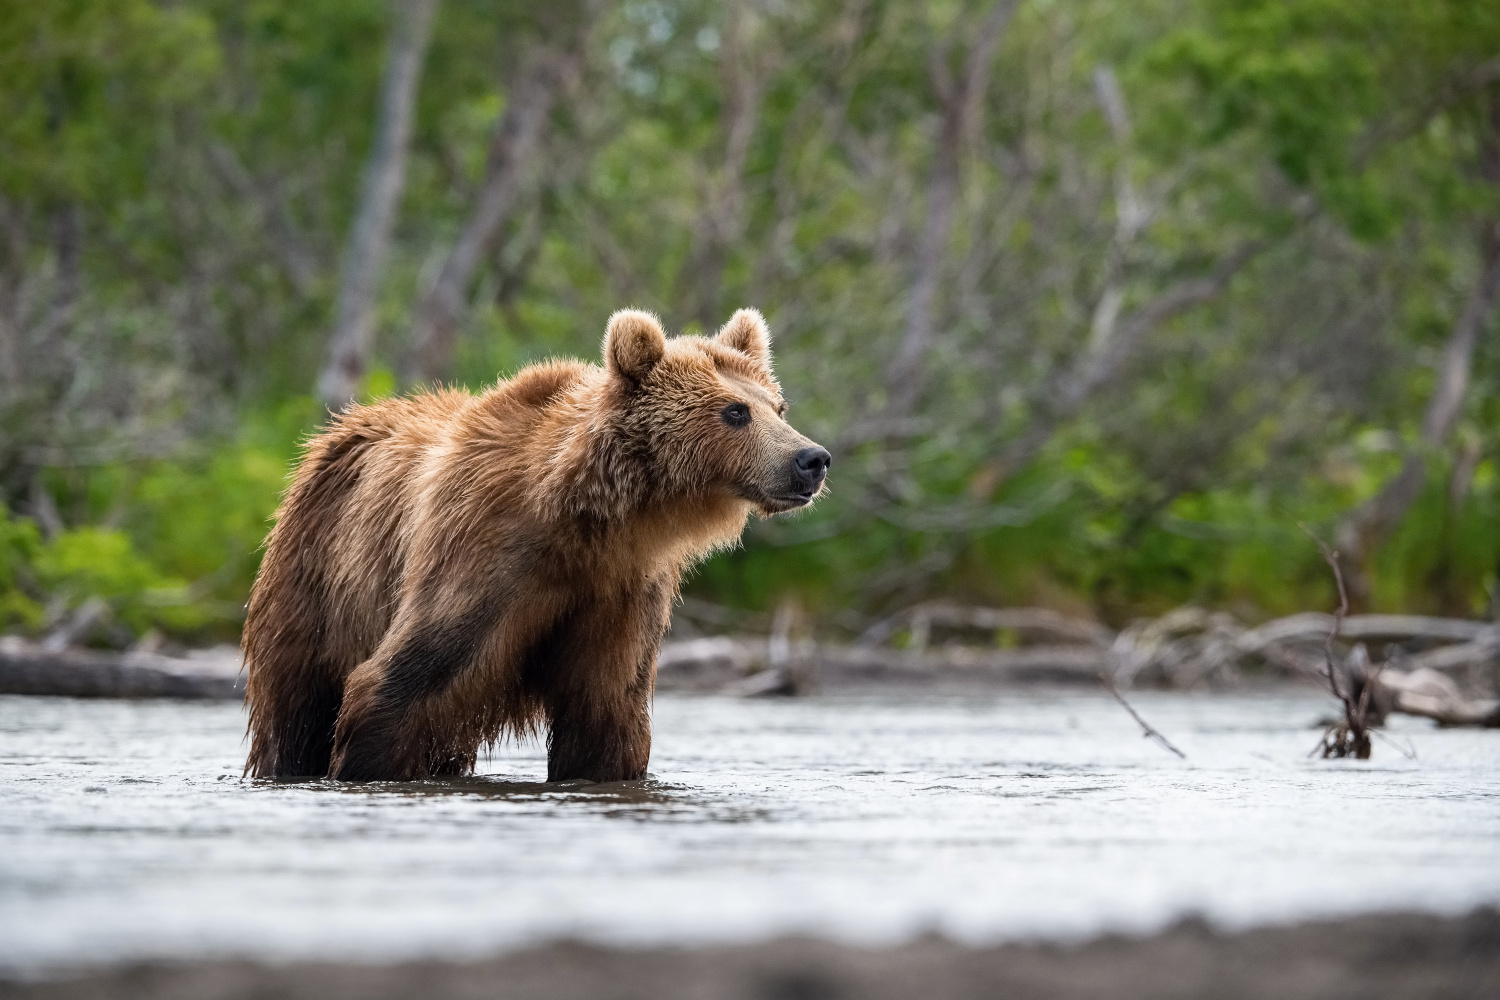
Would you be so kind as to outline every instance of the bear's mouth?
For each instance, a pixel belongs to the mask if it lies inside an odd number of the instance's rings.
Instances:
[[[767,495],[760,500],[760,505],[766,513],[773,514],[786,512],[804,507],[811,503],[816,493],[815,489],[809,491],[776,496]]]
[[[779,494],[772,494],[753,486],[740,486],[733,491],[741,498],[753,504],[760,514],[767,517],[796,510],[808,506],[821,491],[823,484],[819,483],[817,487],[809,490],[795,491]]]

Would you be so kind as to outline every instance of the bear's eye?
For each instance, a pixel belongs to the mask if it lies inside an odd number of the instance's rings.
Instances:
[[[780,417],[785,418],[789,408],[788,402],[783,401],[778,404],[777,412]]]
[[[750,409],[746,404],[737,402],[727,405],[721,412],[721,419],[728,425],[732,427],[743,427],[751,423],[751,414]]]

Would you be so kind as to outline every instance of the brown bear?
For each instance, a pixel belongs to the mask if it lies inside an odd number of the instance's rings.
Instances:
[[[604,367],[562,359],[532,366],[481,394],[444,390],[352,407],[311,440],[277,515],[251,598],[244,634],[251,745],[246,771],[255,776],[327,776],[349,780],[403,780],[468,773],[481,747],[509,734],[548,733],[548,779],[635,780],[646,774],[651,739],[649,710],[658,651],[683,571],[697,559],[737,541],[751,511],[766,516],[805,507],[823,487],[831,456],[785,422],[786,405],[772,371],[768,330],[758,311],[738,311],[715,337],[666,337],[654,315],[629,309],[611,316],[603,345]]]

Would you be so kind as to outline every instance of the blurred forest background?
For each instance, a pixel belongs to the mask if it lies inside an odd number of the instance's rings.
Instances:
[[[1299,522],[1339,545],[1360,607],[1494,616],[1500,548],[1500,5],[1491,0],[997,0],[725,0],[536,3],[465,0],[0,0],[0,628],[122,645],[153,627],[187,642],[234,637],[287,466],[330,407],[446,379],[477,388],[554,353],[595,358],[607,315],[625,304],[656,310],[673,331],[710,331],[742,304],[768,314],[794,424],[835,453],[831,496],[802,518],[753,523],[743,545],[697,571],[687,593],[751,613],[792,596],[833,629],[927,598],[1048,606],[1117,624],[1193,601],[1251,619],[1332,604],[1330,576]]]

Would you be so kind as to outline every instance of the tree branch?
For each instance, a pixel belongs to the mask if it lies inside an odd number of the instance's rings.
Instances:
[[[1003,470],[1013,471],[1025,465],[1039,453],[1060,426],[1077,415],[1094,395],[1112,383],[1130,357],[1151,333],[1172,319],[1220,296],[1236,274],[1269,246],[1265,240],[1250,240],[1224,256],[1208,276],[1181,282],[1167,289],[1126,316],[1109,337],[1093,338],[1090,350],[1079,359],[1072,372],[1059,380],[1050,394],[1052,401],[1036,418],[1029,429],[1001,454],[998,463]]]

